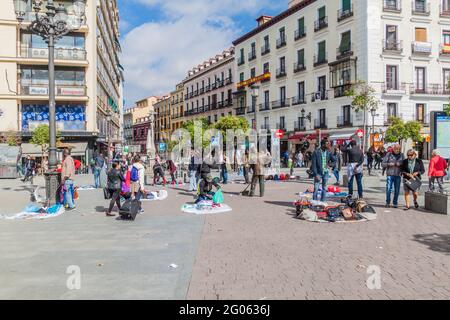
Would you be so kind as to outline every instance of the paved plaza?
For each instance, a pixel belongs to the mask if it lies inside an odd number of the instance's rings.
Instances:
[[[184,190],[187,186],[168,188],[169,196],[165,201],[144,202],[145,213],[132,222],[105,217],[104,210],[109,201],[103,199],[102,190],[81,191],[76,210],[48,220],[0,220],[0,299],[389,299],[450,299],[450,217],[420,210],[384,209],[384,176],[365,177],[366,196],[377,209],[379,219],[369,222],[334,224],[328,223],[318,224],[295,219],[293,203],[296,199],[295,194],[311,185],[311,180],[284,182],[267,182],[265,198],[245,198],[238,196],[244,185],[239,181],[224,186],[225,202],[233,208],[232,212],[213,215],[193,215],[180,212],[182,204],[193,201],[192,195]],[[0,180],[1,214],[18,212],[29,203],[29,187],[16,180]],[[80,289],[71,290],[66,287],[72,265],[80,269]],[[379,270],[380,289],[368,289],[367,280],[372,274],[372,270]],[[92,176],[77,176],[76,185],[92,184]],[[43,186],[43,180],[39,178],[34,183]],[[305,176],[303,168],[297,172]]]

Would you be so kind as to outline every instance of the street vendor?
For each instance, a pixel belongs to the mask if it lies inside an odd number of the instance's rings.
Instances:
[[[202,179],[200,180],[198,192],[198,197],[195,203],[206,200],[212,200],[213,196],[214,196],[215,192],[212,191],[213,185],[218,190],[222,189],[221,188],[219,184],[218,184],[216,180],[213,180],[213,178],[211,174],[207,174],[206,176],[202,177]]]

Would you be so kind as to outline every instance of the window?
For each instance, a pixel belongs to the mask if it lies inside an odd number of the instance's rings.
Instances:
[[[298,19],[298,30],[300,35],[303,35],[305,31],[305,22],[304,17]]]
[[[422,67],[416,67],[415,70],[415,80],[416,92],[423,92],[423,94],[426,90],[426,68]]]
[[[305,100],[305,82],[303,81],[301,82],[299,82],[297,86],[298,96],[299,103],[300,102],[304,102]]]
[[[240,82],[244,81],[244,74],[242,71],[240,74]]]
[[[253,78],[256,76],[256,69],[254,68],[251,69],[251,73],[250,77]]]
[[[217,122],[218,120],[218,115],[216,115],[218,114],[214,115],[214,122]]]
[[[228,91],[228,95],[227,93],[228,97],[228,103],[231,104],[232,100],[232,91],[230,88]]]
[[[416,118],[415,120],[419,122],[424,123],[425,117],[425,104],[416,104]]]
[[[443,69],[443,87],[446,92],[450,91],[449,90],[450,78],[450,69]]]
[[[389,65],[387,66],[386,67],[386,84],[387,90],[398,90],[398,67],[393,65]]]
[[[301,49],[297,51],[297,65],[300,66],[304,66],[305,60],[304,61],[305,54],[305,50],[303,49]]]
[[[342,107],[343,123],[345,125],[346,125],[350,124],[351,120],[351,106],[349,105],[347,105]]]
[[[280,57],[282,58],[279,58],[280,65],[280,69],[281,71],[285,71],[285,57]]]
[[[387,103],[387,112],[388,120],[392,117],[397,117],[397,103]]]
[[[351,0],[342,0],[342,8],[343,12],[347,12],[351,10]]]
[[[397,50],[397,35],[398,27],[394,25],[387,25],[386,28],[386,49],[393,50]]]
[[[264,63],[263,67],[263,71],[264,73],[268,73],[270,72],[269,63],[269,62],[265,63]]]
[[[256,53],[256,44],[254,41],[251,45],[251,51],[252,55],[255,55]]]
[[[318,16],[319,20],[321,20],[325,18],[326,16],[326,7],[324,6],[318,9]]]
[[[240,51],[240,55],[242,62],[244,59],[244,48],[241,48]]]
[[[326,61],[326,41],[321,41],[323,42],[318,43],[318,58],[317,62],[320,63],[321,63]]]
[[[279,31],[280,37],[280,38],[282,41],[283,42],[284,42],[286,38],[285,35],[285,29],[283,26],[282,29],[281,27]]]
[[[319,124],[320,128],[322,128],[326,127],[326,109],[319,109],[319,113],[318,116],[319,120]]]
[[[443,33],[443,44],[446,46],[450,46],[450,30],[444,30]]]
[[[269,41],[269,37],[268,35],[264,37],[264,44],[265,48],[266,48],[268,49],[270,45]]]
[[[318,78],[318,92],[322,93],[321,94],[321,98],[324,99],[326,94],[326,76],[322,76]]]
[[[351,31],[348,31],[341,34],[341,41],[340,45],[339,50],[341,54],[351,51]]]
[[[280,116],[279,130],[280,129],[285,129],[285,116]]]
[[[286,87],[282,86],[284,87],[280,87],[280,101],[284,102],[286,99]]]

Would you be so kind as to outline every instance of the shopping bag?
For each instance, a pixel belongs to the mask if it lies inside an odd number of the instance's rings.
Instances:
[[[220,189],[213,195],[212,199],[215,205],[216,204],[220,204],[224,202],[224,200],[223,195],[221,190]]]

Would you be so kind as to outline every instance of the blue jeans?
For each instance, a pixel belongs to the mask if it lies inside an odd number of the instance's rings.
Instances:
[[[65,203],[69,208],[73,208],[75,207],[73,197],[74,192],[73,185],[74,184],[72,180],[69,179],[64,182],[65,190],[66,190],[65,195]]]
[[[189,191],[195,191],[197,188],[197,180],[196,175],[197,171],[189,171],[189,179],[190,183],[189,187]]]
[[[386,187],[386,204],[390,204],[391,202],[391,195],[393,187],[394,189],[394,194],[393,205],[398,205],[398,200],[400,192],[401,181],[401,177],[399,176],[387,176]]]
[[[322,187],[321,197],[320,201],[325,201],[326,197],[326,195],[327,189],[326,191],[327,184],[329,177],[328,173],[325,173],[325,174],[321,176],[319,175],[317,176],[321,178],[321,181],[318,182],[314,180],[314,187],[313,200],[318,200],[318,195],[320,184]]]
[[[228,179],[228,173],[226,169],[221,169],[221,178],[223,183],[226,184]]]
[[[340,181],[340,173],[338,169],[334,169],[333,172],[334,175],[336,179],[336,182],[339,183]]]
[[[363,177],[362,173],[358,173],[353,175],[352,176],[348,182],[349,195],[353,195],[353,182],[355,177],[356,177],[358,193],[359,198],[363,198],[363,192],[362,177]]]
[[[100,186],[100,169],[96,167],[93,169],[94,177],[95,188],[99,188]]]

